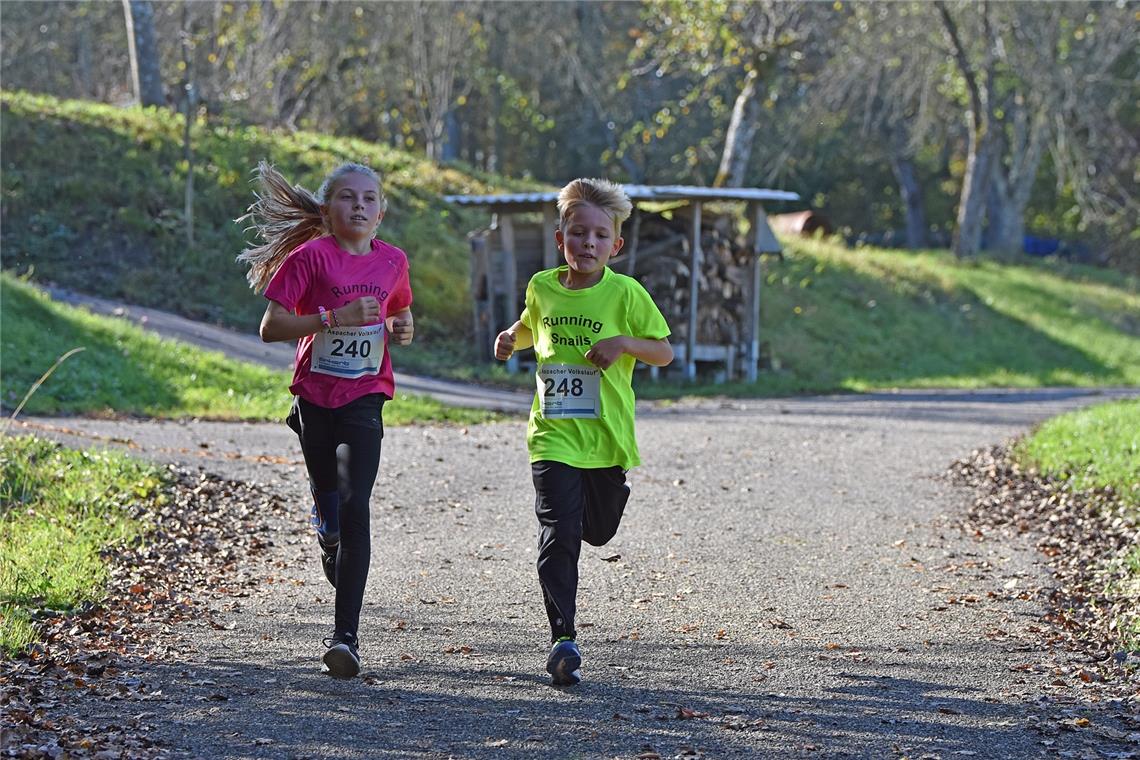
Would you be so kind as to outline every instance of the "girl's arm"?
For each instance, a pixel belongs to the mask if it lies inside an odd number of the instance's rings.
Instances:
[[[261,323],[259,333],[263,342],[274,342],[292,340],[317,333],[324,328],[319,314],[298,315],[290,311],[277,302],[271,300],[268,304]],[[366,296],[355,300],[345,306],[328,310],[331,324],[343,326],[359,326],[373,323],[379,318],[379,303],[374,297]],[[411,341],[410,334],[406,342]],[[410,311],[408,315],[410,325]]]
[[[510,358],[514,351],[533,347],[533,335],[530,329],[520,321],[516,321],[512,326],[498,335],[495,344],[495,358],[504,361]]]
[[[293,313],[275,301],[269,301],[260,325],[259,333],[263,342],[273,342],[295,340],[301,337],[314,334],[324,328],[319,314],[299,315]]]
[[[603,370],[609,368],[625,353],[646,364],[659,367],[669,364],[673,359],[673,350],[667,339],[651,339],[626,336],[614,336],[596,342],[586,354],[585,358]]]
[[[389,332],[390,340],[398,345],[407,345],[412,342],[414,331],[413,317],[410,308],[406,308],[389,316],[386,319],[386,328]]]

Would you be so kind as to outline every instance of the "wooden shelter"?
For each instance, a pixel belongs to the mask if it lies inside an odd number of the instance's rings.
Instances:
[[[739,366],[744,380],[755,381],[760,358],[760,254],[781,252],[780,244],[769,227],[762,202],[800,200],[795,192],[758,188],[714,188],[674,185],[623,185],[635,208],[622,233],[627,241],[621,258],[612,263],[620,271],[623,258],[629,273],[633,273],[638,257],[649,255],[652,249],[671,244],[687,249],[686,275],[688,286],[683,343],[674,344],[676,360],[683,365],[686,378],[695,379],[697,361],[720,361],[725,365],[725,377],[731,380]],[[556,207],[557,191],[489,195],[448,195],[443,199],[456,205],[486,208],[491,214],[490,226],[471,232],[471,285],[475,339],[489,357],[494,337],[519,317],[527,282],[534,272],[561,264],[553,236],[558,223]],[[742,272],[747,314],[742,333],[729,343],[711,344],[697,342],[699,285],[707,262],[702,246],[702,208],[708,202],[745,202],[751,227],[746,274]],[[672,215],[688,222],[684,240],[663,240],[651,246],[641,246],[641,229],[647,213],[640,204],[668,204]],[[539,222],[519,220],[518,215],[541,218]],[[517,370],[517,356],[507,366]],[[647,286],[655,300],[659,296]]]

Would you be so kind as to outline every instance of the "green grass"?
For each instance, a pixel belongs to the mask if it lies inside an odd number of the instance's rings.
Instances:
[[[1046,421],[1015,446],[1014,456],[1023,467],[1035,467],[1041,473],[1067,481],[1074,490],[1084,492],[1110,487],[1131,510],[1134,520],[1140,520],[1140,398],[1107,403],[1067,413]],[[1140,652],[1140,546],[1135,546],[1118,556],[1105,558],[1103,562],[1107,596],[1124,600],[1123,612],[1109,622],[1110,627],[1119,630],[1126,648]]]
[[[533,184],[485,175],[463,167],[441,166],[386,146],[310,133],[272,132],[219,121],[195,124],[195,244],[188,245],[183,232],[182,189],[187,169],[181,155],[182,118],[164,110],[143,110],[0,91],[3,169],[0,178],[4,268],[85,292],[254,331],[265,301],[249,291],[234,257],[242,246],[242,232],[232,221],[253,200],[248,174],[259,158],[270,157],[290,179],[312,189],[332,165],[347,159],[364,160],[383,171],[391,205],[380,234],[408,251],[416,300],[417,341],[402,353],[402,369],[432,375],[529,387],[530,378],[506,375],[500,364],[475,361],[469,338],[471,318],[466,232],[488,224],[485,212],[451,207],[439,198],[444,193],[484,193],[532,188]],[[719,394],[754,396],[908,388],[951,388],[1140,385],[1140,284],[1105,270],[1026,258],[1018,262],[959,261],[945,251],[912,252],[848,247],[836,241],[789,239],[784,260],[765,259],[760,338],[774,366],[755,383],[714,384],[710,375],[691,385],[675,378],[652,384],[638,377],[639,394],[650,399]]]
[[[33,620],[37,610],[68,610],[102,599],[108,575],[101,551],[107,547],[139,536],[141,526],[132,516],[132,506],[141,500],[163,499],[163,474],[152,466],[116,453],[73,451],[39,438],[0,436],[0,554],[0,650],[13,655],[35,640]]]
[[[467,290],[468,230],[488,224],[486,213],[454,208],[440,199],[446,193],[479,193],[533,187],[533,183],[508,180],[457,166],[437,166],[422,156],[363,141],[306,132],[270,131],[214,119],[193,124],[195,204],[193,245],[187,241],[183,193],[189,168],[183,157],[183,117],[165,109],[124,108],[13,91],[0,91],[0,142],[3,146],[0,191],[3,227],[3,267],[77,290],[248,330],[256,329],[265,301],[246,287],[245,269],[234,260],[249,238],[235,221],[254,200],[251,173],[261,158],[273,161],[289,180],[315,192],[327,172],[343,161],[362,161],[381,171],[390,206],[378,234],[408,252],[416,300],[417,334],[422,337],[454,335],[454,325],[468,323],[472,308]]]
[[[784,261],[766,259],[762,297],[761,334],[777,369],[761,373],[758,383],[690,386],[640,383],[638,393],[646,397],[673,397],[690,393],[722,393],[741,396],[844,391],[859,392],[892,388],[951,388],[1140,385],[1140,285],[1135,281],[1095,268],[1029,259],[1011,265],[985,260],[961,262],[945,251],[910,252],[863,248],[852,250],[830,240],[788,240]]]
[[[1061,415],[1044,423],[1017,445],[1015,455],[1021,464],[1037,468],[1043,474],[1066,480],[1074,490],[1081,491],[1110,487],[1128,504],[1140,511],[1140,398],[1102,404]]]
[[[30,398],[23,411],[35,414],[127,414],[153,417],[252,420],[282,420],[288,411],[290,374],[227,359],[224,355],[157,337],[124,320],[101,316],[54,301],[32,285],[3,272],[0,276],[0,366],[4,366],[0,398],[7,409],[14,409],[34,383],[61,356],[77,346],[85,349],[63,362]],[[476,423],[496,418],[492,413],[449,407],[428,398],[399,394],[385,409],[385,424],[396,425],[426,422]]]

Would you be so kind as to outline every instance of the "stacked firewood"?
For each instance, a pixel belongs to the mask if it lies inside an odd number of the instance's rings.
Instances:
[[[743,239],[735,234],[733,216],[713,215],[706,210],[702,216],[701,247],[703,255],[698,274],[697,344],[739,345],[747,334],[751,254]],[[638,224],[636,249],[631,239],[627,244],[624,262],[619,259],[612,264],[616,270],[628,274],[632,263],[633,274],[650,293],[672,329],[671,342],[682,343],[687,340],[689,319],[691,250],[691,217],[678,215],[671,219],[643,212]]]

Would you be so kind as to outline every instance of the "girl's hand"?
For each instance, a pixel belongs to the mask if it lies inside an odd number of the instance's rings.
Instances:
[[[496,359],[503,361],[510,359],[515,349],[516,339],[516,335],[509,330],[505,330],[497,336],[494,349]]]
[[[410,312],[406,312],[391,319],[389,332],[390,340],[398,345],[408,345],[412,342],[414,331],[413,319]]]
[[[380,303],[375,297],[365,296],[351,302],[345,306],[336,309],[336,320],[342,326],[360,326],[375,323],[380,317]]]
[[[596,342],[585,355],[586,359],[596,366],[603,370],[607,369],[621,358],[626,351],[626,336],[613,336]]]

